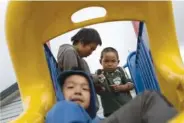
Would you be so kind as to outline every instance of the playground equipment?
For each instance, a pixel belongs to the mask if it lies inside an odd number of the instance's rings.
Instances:
[[[151,90],[160,91],[159,84],[158,86],[158,81],[155,73],[153,64],[150,52],[149,53],[149,49],[145,44],[145,42],[142,37],[144,23],[142,22],[140,22],[139,27],[139,32],[137,42],[137,47],[136,51],[133,52],[128,56],[127,63],[124,67],[128,67],[129,71],[130,71],[131,77],[134,83],[135,87],[136,94],[142,92],[146,90]]]
[[[146,23],[148,31],[150,44],[150,49],[161,92],[164,94],[181,113],[170,122],[175,123],[180,123],[184,122],[184,112],[182,113],[184,109],[184,67],[179,52],[175,29],[172,11],[172,1],[155,2],[141,1],[143,2],[123,1],[110,2],[92,1],[73,2],[59,1],[55,2],[47,1],[49,2],[15,1],[10,1],[8,7],[6,17],[6,33],[7,41],[11,57],[16,74],[24,108],[24,111],[13,123],[43,123],[45,115],[55,102],[56,101],[55,94],[44,52],[43,44],[47,41],[64,33],[74,29],[93,24],[112,21],[133,20],[138,20]],[[106,16],[78,23],[73,23],[71,20],[71,15],[80,9],[92,6],[100,6],[105,8],[107,12]]]

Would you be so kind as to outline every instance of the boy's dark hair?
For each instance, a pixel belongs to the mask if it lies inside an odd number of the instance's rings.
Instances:
[[[77,32],[71,39],[71,40],[73,43],[73,45],[75,45],[79,42],[83,43],[84,45],[89,44],[93,42],[97,44],[98,45],[102,45],[102,43],[101,38],[99,34],[95,29],[89,28],[83,28]]]
[[[119,60],[119,56],[117,50],[115,48],[111,47],[107,47],[102,50],[100,59],[102,59],[104,54],[105,53],[110,52],[114,52],[116,55],[118,60]]]

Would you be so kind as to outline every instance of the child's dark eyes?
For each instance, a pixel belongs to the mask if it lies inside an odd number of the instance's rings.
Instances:
[[[66,88],[70,89],[75,88],[73,86],[69,86]]]
[[[81,86],[80,88],[82,89],[80,90],[89,91],[89,87]],[[77,86],[71,85],[66,86],[67,89],[73,89]]]
[[[111,61],[103,61],[106,63],[110,62],[115,63],[116,61],[117,60],[113,60]]]
[[[85,85],[81,88],[84,89],[82,90],[89,91],[89,87]]]
[[[83,90],[88,91],[89,91],[89,88],[83,88]]]

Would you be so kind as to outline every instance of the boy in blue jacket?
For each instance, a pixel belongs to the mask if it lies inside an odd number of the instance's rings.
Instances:
[[[93,120],[96,116],[95,100],[96,94],[94,88],[93,82],[88,74],[82,71],[76,70],[75,71],[69,70],[71,71],[66,71],[62,73],[59,77],[61,89],[63,96],[63,100],[58,102],[54,106],[48,113],[46,119],[46,123],[166,123],[166,122],[177,114],[177,112],[172,106],[166,99],[156,92],[152,91],[147,91],[140,95],[139,95],[128,103],[123,106],[118,110],[108,117],[103,120],[99,121]]]
[[[47,116],[46,119],[46,123],[91,123],[92,121],[96,116],[96,102],[96,94],[94,88],[93,83],[90,76],[85,72],[77,70],[70,70],[63,72],[59,77],[61,89],[63,97],[63,100],[55,104],[53,108],[49,111]]]

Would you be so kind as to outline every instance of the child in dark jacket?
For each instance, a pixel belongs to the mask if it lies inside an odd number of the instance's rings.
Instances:
[[[101,98],[102,106],[104,110],[104,116],[107,117],[113,113],[115,111],[132,99],[130,92],[133,88],[133,85],[127,74],[123,68],[119,67],[118,68],[119,61],[119,57],[118,53],[115,48],[110,47],[106,47],[108,48],[103,49],[101,53],[101,55],[100,62],[103,68],[104,69],[98,69],[96,73],[99,78],[99,82],[97,83],[95,83],[99,89],[99,86],[101,86],[101,91],[97,91]]]

